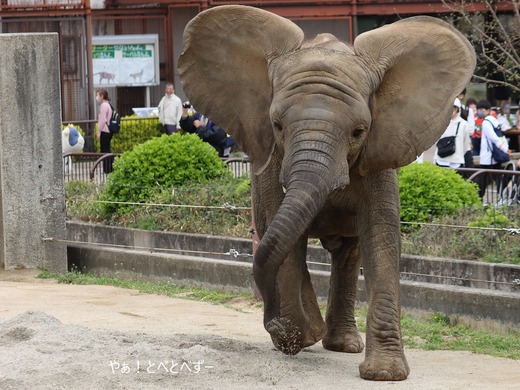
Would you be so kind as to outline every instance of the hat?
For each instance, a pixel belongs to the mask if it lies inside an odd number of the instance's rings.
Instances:
[[[460,109],[462,106],[461,102],[459,98],[455,98],[454,105],[456,107]]]
[[[477,103],[477,109],[484,109],[488,110],[491,109],[491,103],[487,100],[482,100]]]

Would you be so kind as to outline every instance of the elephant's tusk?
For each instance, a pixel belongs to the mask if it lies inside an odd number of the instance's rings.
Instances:
[[[282,189],[284,194],[287,193],[287,188],[284,186],[282,186]]]

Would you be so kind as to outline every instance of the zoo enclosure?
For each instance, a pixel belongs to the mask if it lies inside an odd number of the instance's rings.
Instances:
[[[506,206],[514,206],[518,207],[520,204],[520,172],[516,168],[516,161],[510,161],[500,170],[473,168],[458,168],[457,171],[464,175],[471,181],[478,183],[486,177],[488,185],[482,202],[487,205]],[[115,153],[110,154],[92,153],[74,153],[64,155],[64,182],[75,180],[90,181],[99,184],[104,183],[106,176],[102,174],[102,161],[105,159],[119,156],[121,154]],[[249,175],[251,171],[251,165],[248,158],[233,158],[222,159],[236,178],[245,175]]]

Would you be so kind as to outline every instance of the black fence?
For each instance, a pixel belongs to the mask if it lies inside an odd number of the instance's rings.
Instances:
[[[92,153],[86,152],[84,153],[74,153],[64,154],[63,158],[64,180],[66,182],[74,180],[88,181],[100,184],[106,180],[106,176],[103,172],[103,161],[119,156],[119,154],[113,153]]]
[[[487,205],[504,206],[512,206],[520,204],[520,172],[516,167],[516,161],[511,161],[505,165],[503,169],[498,169],[460,168],[456,170],[471,181],[475,182],[484,191],[483,198],[483,203]]]
[[[516,162],[510,161],[503,169],[499,170],[472,168],[460,168],[456,170],[469,180],[470,180],[485,188],[483,199],[484,204],[500,206],[502,205],[511,206],[520,204],[520,172],[516,167]],[[106,176],[103,172],[103,160],[119,156],[117,153],[106,154],[85,152],[87,153],[69,154],[64,155],[64,181],[78,180],[94,182],[100,184],[106,180]],[[229,158],[223,160],[235,177],[240,177],[251,174],[251,165],[248,158]]]
[[[101,184],[105,181],[107,176],[103,172],[103,161],[107,159],[113,159],[121,154],[115,153],[92,153],[87,152],[83,153],[76,153],[66,154],[63,156],[64,172],[64,181],[67,182],[74,180],[78,180],[91,182]],[[235,177],[241,177],[245,175],[250,175],[251,169],[251,165],[248,158],[230,158],[226,159],[222,159],[226,164]]]

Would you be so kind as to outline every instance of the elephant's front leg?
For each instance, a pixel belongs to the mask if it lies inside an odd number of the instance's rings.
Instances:
[[[380,173],[371,179],[367,179],[367,190],[365,194],[363,210],[358,219],[358,225],[368,305],[366,340],[366,353],[364,362],[360,366],[360,376],[365,379],[372,380],[405,380],[410,372],[404,353],[401,336],[400,315],[400,296],[399,273],[400,245],[400,220],[399,193],[396,172],[392,170]]]
[[[306,236],[299,239],[295,247],[283,263],[276,276],[276,293],[278,297],[279,306],[278,310],[279,314],[274,316],[271,310],[265,312],[265,326],[271,337],[276,348],[287,354],[296,354],[303,348],[314,344],[323,338],[326,331],[326,327],[320,312],[305,260],[306,256],[307,240]]]
[[[360,262],[359,239],[355,237],[336,237],[335,239],[329,238],[321,238],[322,245],[332,254],[330,285],[326,317],[327,333],[323,341],[324,348],[335,351],[351,353],[359,353],[363,351],[364,345],[356,325],[354,313]]]

